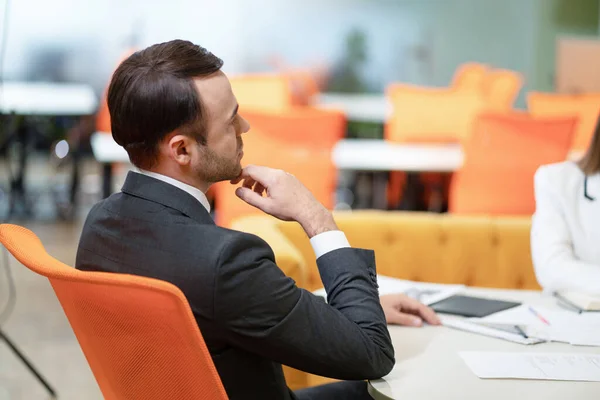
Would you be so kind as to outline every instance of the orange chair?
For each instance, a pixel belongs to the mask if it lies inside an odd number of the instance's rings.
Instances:
[[[479,90],[483,86],[484,80],[488,71],[489,67],[484,64],[473,62],[465,63],[459,66],[456,71],[452,80],[451,87],[458,90]]]
[[[48,278],[60,302],[105,398],[110,400],[125,399],[228,399],[225,391],[186,299],[181,291],[169,283],[149,278],[119,274],[78,271],[53,258],[47,253],[38,237],[32,232],[20,226],[4,224],[0,226],[0,240],[16,259],[33,271]]]
[[[471,125],[477,115],[488,107],[479,87],[457,89],[451,88],[430,88],[398,84],[388,86],[387,93],[393,108],[393,112],[385,127],[385,139],[396,142],[431,143],[454,143],[466,141],[471,130]],[[439,199],[446,197],[448,182],[447,176],[438,174],[420,175],[425,187],[425,201],[430,209],[440,209],[433,203],[439,203]],[[401,187],[405,184],[405,177],[401,172],[391,172],[387,198],[389,206],[396,207],[400,202]]]
[[[336,110],[325,110],[309,107],[294,107],[282,113],[254,111],[245,111],[242,115],[249,123],[252,128],[280,141],[284,141],[289,147],[300,146],[331,149],[346,133],[346,118],[343,112]],[[251,130],[249,136],[253,134]]]
[[[575,133],[571,149],[572,151],[581,152],[586,151],[591,141],[600,110],[600,94],[581,94],[576,95],[553,93],[530,92],[527,96],[527,102],[528,108],[532,115],[540,117],[571,116],[577,116],[579,120],[579,124]]]
[[[449,211],[456,214],[519,215],[531,215],[535,210],[533,187],[533,178],[536,170],[540,165],[566,160],[577,122],[576,117],[535,118],[525,113],[486,113],[479,116],[474,125],[472,137],[464,146],[465,157],[463,167],[454,175],[450,190]]]
[[[229,78],[233,92],[236,97],[242,113],[251,110],[278,112],[286,111],[293,106],[293,96],[289,78],[281,74],[253,74],[247,75],[233,76]]]
[[[286,141],[279,140],[256,129],[252,129],[244,138],[244,157],[243,161],[245,165],[251,164],[262,165],[274,168],[282,169],[296,176],[312,193],[317,199],[329,209],[333,208],[336,183],[336,170],[331,160],[331,149],[322,147],[296,145],[292,146]],[[213,186],[215,201],[215,218],[218,225],[230,228],[233,221],[244,216],[257,215],[263,215],[262,211],[246,204],[235,195],[236,187],[227,182],[219,182]]]
[[[523,85],[523,78],[521,74],[515,71],[500,69],[490,70],[485,76],[482,87],[484,97],[485,97],[492,111],[508,111],[512,109],[516,99]]]
[[[393,84],[388,87],[387,94],[393,108],[392,115],[385,126],[385,138],[392,141],[403,142],[433,142],[437,143],[460,142],[467,138],[471,130],[471,125],[476,115],[488,107],[484,98],[479,91],[461,91],[445,88],[429,88],[399,84]]]

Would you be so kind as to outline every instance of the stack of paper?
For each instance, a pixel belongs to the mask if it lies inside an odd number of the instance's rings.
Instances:
[[[532,307],[525,304],[520,306],[479,319],[469,319],[473,322],[496,323],[518,325],[523,327],[528,336],[547,340],[585,346],[600,346],[600,313],[575,313],[570,311],[550,309],[543,307]],[[532,308],[537,314],[533,313]]]

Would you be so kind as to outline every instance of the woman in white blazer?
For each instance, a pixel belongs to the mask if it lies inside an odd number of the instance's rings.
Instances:
[[[531,245],[533,261],[538,282],[545,290],[554,291],[570,290],[600,296],[600,119],[590,146],[583,158],[578,162],[567,161],[540,167],[535,175],[535,188],[536,210],[532,218]]]

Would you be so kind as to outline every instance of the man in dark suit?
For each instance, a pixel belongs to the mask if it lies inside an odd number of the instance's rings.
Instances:
[[[85,223],[77,253],[76,268],[83,270],[95,270],[142,275],[168,281],[179,287],[187,298],[229,397],[233,399],[259,399],[368,398],[364,380],[385,376],[394,366],[394,353],[377,289],[373,251],[350,248],[344,234],[339,231],[332,216],[295,177],[282,171],[257,166],[241,167],[243,145],[241,135],[249,130],[249,124],[237,113],[238,107],[227,78],[220,70],[222,61],[204,49],[186,41],[174,41],[152,46],[129,57],[115,71],[107,94],[114,140],[125,148],[139,172],[129,172],[121,192],[93,206]],[[211,184],[223,180],[243,183],[236,193],[241,199],[280,219],[299,222],[308,235],[315,250],[320,274],[328,296],[328,303],[300,288],[277,267],[271,247],[257,236],[217,227],[209,214],[209,204],[204,194]],[[432,311],[410,299],[401,296],[386,299],[389,320],[438,323]],[[293,393],[286,386],[281,363],[312,373],[348,381]]]

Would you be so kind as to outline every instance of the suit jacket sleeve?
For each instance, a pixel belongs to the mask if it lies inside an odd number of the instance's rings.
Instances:
[[[376,282],[374,255],[372,251],[348,248],[335,250],[324,255],[318,259],[318,266],[328,297],[328,305],[323,299],[297,287],[292,279],[284,275],[275,263],[273,252],[263,240],[255,236],[246,234],[235,238],[225,245],[221,253],[215,284],[214,314],[217,322],[223,325],[232,344],[271,360],[311,373],[338,379],[354,380],[379,378],[389,373],[394,364],[394,352],[383,312],[379,300]]]
[[[535,175],[535,188],[536,210],[532,219],[531,238],[532,257],[538,281],[543,288],[550,291],[571,290],[594,294],[600,293],[600,270],[598,266],[581,261],[574,254],[572,237],[564,213],[564,205],[555,191],[558,190],[552,180],[548,169],[541,167]]]

